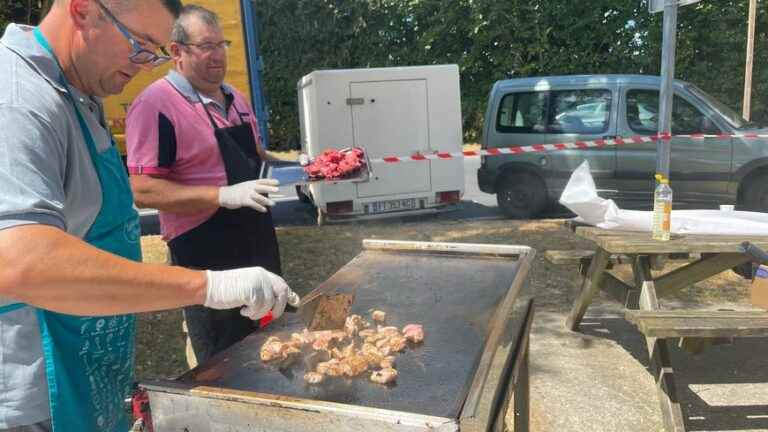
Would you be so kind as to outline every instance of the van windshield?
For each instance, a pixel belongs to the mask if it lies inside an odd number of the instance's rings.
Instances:
[[[745,120],[741,115],[729,107],[692,84],[688,84],[687,87],[693,94],[703,102],[711,106],[716,111],[733,127],[737,129],[746,129],[760,126],[759,124]]]

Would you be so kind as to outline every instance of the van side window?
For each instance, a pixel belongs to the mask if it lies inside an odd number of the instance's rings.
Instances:
[[[503,97],[499,108],[496,128],[498,132],[505,133],[544,133],[546,123],[545,119],[546,111],[547,92],[527,92],[525,93],[514,93],[508,94]]]
[[[626,109],[626,121],[631,130],[642,135],[652,135],[658,132],[658,123],[659,92],[654,90],[629,90],[627,94]],[[682,97],[676,95],[674,98],[672,118],[672,134],[720,133],[721,132],[706,115]]]
[[[556,91],[551,93],[551,103],[552,111],[549,117],[548,132],[555,134],[576,134],[587,135],[598,134],[606,132],[609,126],[612,95],[610,90],[594,89],[578,90]]]

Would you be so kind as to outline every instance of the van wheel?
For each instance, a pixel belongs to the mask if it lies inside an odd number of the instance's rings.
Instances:
[[[743,197],[740,207],[747,211],[768,212],[768,175],[762,174],[749,180],[749,181],[745,186]]]
[[[546,206],[547,199],[546,188],[544,183],[540,177],[534,174],[525,172],[504,175],[501,179],[496,187],[498,205],[502,212],[508,217],[514,219],[528,219],[538,215]]]
[[[295,188],[297,196],[300,202],[306,204],[311,203],[311,199],[308,195],[303,192],[300,185],[296,185]]]

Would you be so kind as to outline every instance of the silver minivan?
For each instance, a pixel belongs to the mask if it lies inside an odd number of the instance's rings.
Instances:
[[[628,75],[584,75],[513,79],[495,82],[489,97],[481,145],[487,149],[657,134],[660,79],[656,76]],[[690,83],[675,81],[672,135],[704,134],[721,136],[702,138],[676,137],[672,139],[670,173],[676,208],[715,208],[720,204],[735,204],[744,209],[768,212],[768,140],[761,138],[737,138],[729,135],[766,134],[768,130],[747,121],[734,111]],[[528,218],[537,216],[555,204],[574,169],[588,159],[600,197],[615,199],[622,208],[646,209],[651,207],[656,161],[656,143],[628,144],[618,146],[482,157],[477,181],[482,191],[496,194],[500,209],[511,218]]]

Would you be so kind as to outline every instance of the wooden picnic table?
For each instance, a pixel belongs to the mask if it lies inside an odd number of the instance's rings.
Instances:
[[[714,338],[727,337],[768,336],[768,311],[726,311],[722,312],[681,310],[665,311],[659,308],[658,296],[669,294],[750,261],[740,250],[741,243],[747,241],[768,251],[768,236],[746,238],[742,236],[692,235],[673,235],[672,240],[664,242],[652,240],[649,233],[619,231],[569,224],[577,236],[593,241],[597,249],[588,266],[583,272],[582,284],[566,323],[570,330],[577,330],[587,309],[598,290],[602,290],[623,303],[627,309],[626,317],[644,333],[648,348],[651,369],[655,378],[666,431],[685,431],[681,408],[675,391],[674,376],[666,338],[681,338],[681,346],[692,351],[699,350]],[[629,256],[632,269],[633,283],[626,283],[609,273],[611,257],[617,255]],[[651,269],[660,269],[667,258],[686,254],[699,255],[699,259],[685,263],[672,271],[654,276]]]

